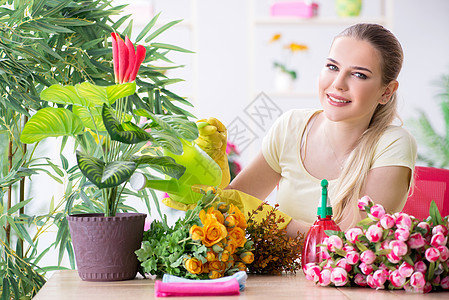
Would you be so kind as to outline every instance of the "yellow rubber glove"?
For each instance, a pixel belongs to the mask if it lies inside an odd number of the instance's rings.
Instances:
[[[201,190],[206,191],[211,190],[219,196],[220,200],[218,201],[228,204],[232,204],[239,208],[244,215],[247,220],[250,214],[259,207],[263,201],[255,197],[238,190],[226,189],[227,190],[215,189],[214,187],[197,185],[192,187],[192,190],[195,191],[200,192]],[[253,217],[256,223],[260,223],[274,207],[264,203],[262,211],[257,211],[257,214]],[[282,229],[286,227],[290,222],[292,218],[286,214],[278,210],[275,211],[276,217],[282,217],[284,220],[284,222],[279,224],[279,228]]]
[[[227,140],[227,129],[220,121],[215,118],[210,118],[206,119],[202,119],[197,121],[197,125],[199,130],[199,136],[194,142],[204,151],[218,164],[222,171],[222,177],[221,182],[218,187],[223,189],[229,185],[230,179],[230,174],[228,160],[226,152]]]

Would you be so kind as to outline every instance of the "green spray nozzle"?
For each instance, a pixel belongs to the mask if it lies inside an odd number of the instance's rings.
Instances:
[[[327,188],[328,186],[328,181],[325,179],[324,178],[321,182],[322,191],[321,196],[321,205],[322,206],[318,207],[317,214],[321,218],[325,218],[328,216],[332,216],[332,208],[331,206],[327,206],[328,192]]]

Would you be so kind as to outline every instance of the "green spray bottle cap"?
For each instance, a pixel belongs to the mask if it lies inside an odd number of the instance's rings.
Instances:
[[[321,182],[322,191],[321,200],[321,206],[318,207],[317,214],[321,218],[325,218],[328,216],[332,216],[333,212],[332,211],[332,207],[327,205],[328,195],[327,186],[328,188],[328,181],[325,179],[324,178]]]

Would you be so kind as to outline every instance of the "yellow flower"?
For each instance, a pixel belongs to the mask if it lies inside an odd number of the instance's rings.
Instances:
[[[290,50],[291,52],[295,52],[308,50],[308,46],[301,44],[294,43],[290,43],[290,44],[285,46],[285,48]]]
[[[206,264],[202,264],[201,274],[202,273],[208,273],[210,272],[209,269],[208,263],[204,263]]]
[[[197,274],[201,273],[202,267],[202,263],[196,258],[190,258],[185,261],[185,267],[187,270],[189,272],[193,274]]]
[[[230,215],[228,216],[227,216],[224,223],[226,227],[231,228],[235,226],[236,224],[236,219],[234,215]]]
[[[281,38],[281,34],[278,33],[278,34],[273,35],[273,36],[270,41],[270,43],[272,43],[279,40]]]
[[[245,252],[241,254],[240,253],[240,258],[245,264],[249,264],[253,262],[254,260],[254,255],[253,253],[248,251],[249,252]]]
[[[239,271],[246,271],[247,267],[246,266],[243,262],[238,262],[237,265],[237,269],[238,267]]]
[[[229,260],[230,256],[230,252],[226,250],[225,249],[221,255],[221,261],[223,262],[227,262]]]
[[[236,242],[230,237],[228,238],[227,239],[227,245],[225,246],[225,250],[232,254],[234,254],[237,248]]]
[[[190,228],[189,232],[193,240],[203,240],[204,236],[204,233],[203,228],[196,225],[194,225]]]
[[[215,215],[208,215],[205,221],[205,223],[203,223],[204,227],[203,226],[204,237],[202,241],[203,243],[206,247],[210,247],[219,242],[227,236],[227,231],[225,226],[217,221]]]
[[[237,247],[243,247],[246,241],[245,232],[242,228],[238,227],[234,227],[231,231],[229,231],[228,235],[235,243]]]
[[[223,214],[219,211],[214,209],[213,207],[209,207],[207,211],[207,213],[205,210],[201,210],[199,216],[201,221],[204,226],[207,221],[207,219],[212,217],[214,215],[217,220],[217,221],[223,224],[224,222],[224,218]]]
[[[211,261],[213,262],[208,262],[209,269],[212,273],[212,271],[216,271],[222,274],[223,274],[226,268],[226,264],[224,262],[218,261]]]
[[[211,271],[209,274],[209,279],[214,279],[221,278],[223,275],[219,272],[215,271]]]
[[[230,204],[228,214],[234,216],[234,217],[236,221],[236,225],[243,229],[245,229],[247,226],[246,220],[244,215],[240,210],[239,208],[232,204]]]
[[[215,252],[213,251],[208,251],[206,255],[206,258],[208,262],[214,261],[218,261],[218,258]]]

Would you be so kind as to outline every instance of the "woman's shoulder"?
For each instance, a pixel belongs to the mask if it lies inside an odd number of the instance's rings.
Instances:
[[[416,149],[416,142],[412,134],[405,128],[401,126],[390,125],[385,131],[381,137],[380,137],[378,145],[382,148],[388,147],[394,144],[400,144],[405,147],[409,147],[415,149]]]

